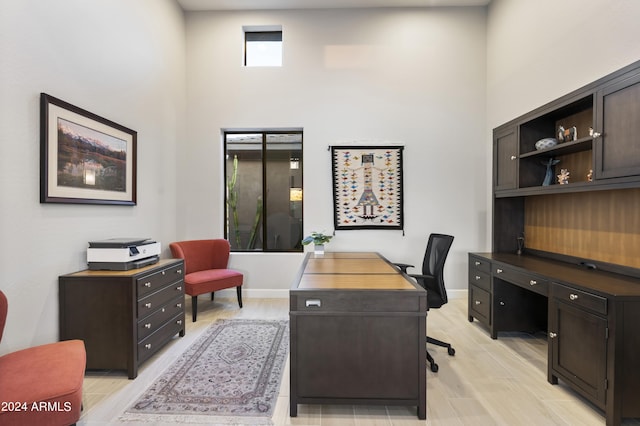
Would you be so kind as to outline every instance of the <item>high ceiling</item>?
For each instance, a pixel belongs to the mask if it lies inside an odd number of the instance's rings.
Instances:
[[[273,9],[317,9],[340,8],[361,8],[384,7],[426,7],[469,6],[486,6],[491,0],[177,0],[181,7],[186,11],[227,10],[250,10]]]

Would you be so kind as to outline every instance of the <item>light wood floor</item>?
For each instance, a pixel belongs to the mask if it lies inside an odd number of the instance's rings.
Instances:
[[[339,405],[299,405],[297,418],[289,418],[289,369],[286,365],[279,397],[273,418],[274,425],[318,425],[322,426],[389,425],[407,426],[420,425],[605,425],[603,413],[591,405],[563,384],[551,385],[546,380],[547,343],[545,334],[533,336],[521,333],[500,334],[498,340],[492,340],[487,332],[477,322],[469,323],[467,317],[467,299],[454,299],[441,309],[430,311],[428,318],[429,335],[452,343],[456,351],[455,357],[449,357],[443,348],[429,347],[440,367],[438,374],[427,370],[427,421],[417,420],[415,407],[343,406]],[[128,380],[125,371],[87,372],[84,384],[84,410],[78,425],[105,425],[118,424],[118,418],[131,403],[214,321],[221,318],[288,319],[288,299],[245,299],[243,309],[238,309],[235,299],[217,299],[212,303],[203,297],[199,304],[199,315],[197,323],[190,322],[190,303],[187,302],[187,331],[184,338],[176,338],[157,354],[142,365],[136,380]],[[640,419],[628,420],[623,425],[640,425]],[[213,416],[209,424],[214,425],[216,420]]]

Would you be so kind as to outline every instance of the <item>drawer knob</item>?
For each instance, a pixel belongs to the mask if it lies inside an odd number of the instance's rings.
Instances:
[[[480,280],[482,278],[480,276],[476,275],[475,278],[476,280]]]
[[[178,274],[182,274],[182,270],[181,269],[177,269],[179,270],[176,270],[177,275]]]
[[[475,301],[475,305],[480,305],[481,303],[481,301],[477,300]]]
[[[166,274],[166,271],[163,270],[161,273],[163,276]]]
[[[178,320],[177,319],[176,324],[181,325],[182,325],[183,321],[182,320]]]
[[[181,303],[177,303],[176,306],[176,307],[181,308],[182,306],[182,304]]]
[[[480,266],[481,264],[481,262],[477,261],[475,261],[475,266]]]
[[[165,312],[165,308],[163,307],[161,311],[162,312],[164,313]]]
[[[500,301],[499,303],[501,306],[505,306],[505,302],[504,301]]]
[[[152,304],[149,302],[150,303],[146,303],[145,306],[145,307],[150,308],[151,308]]]
[[[319,299],[309,299],[305,301],[306,308],[307,307],[321,307],[321,300]]]
[[[571,299],[569,300],[573,300],[571,301],[578,299],[579,296],[576,294],[570,294],[569,298]]]
[[[151,344],[145,344],[145,348],[147,349],[151,349]]]
[[[150,288],[151,286],[151,282],[146,282],[144,285],[145,287]]]
[[[515,155],[511,155],[510,159],[513,160],[515,160],[517,157]]]
[[[179,286],[177,287],[176,288],[177,291],[182,291],[182,286]]]
[[[145,328],[150,329],[151,327],[151,323],[146,323],[144,326]]]
[[[557,333],[551,332],[549,332],[549,336],[550,338],[554,338],[557,337]]]
[[[532,286],[537,285],[537,281],[535,280],[530,280],[530,285]]]
[[[497,275],[498,274],[503,273],[503,270],[499,268],[496,270]]]

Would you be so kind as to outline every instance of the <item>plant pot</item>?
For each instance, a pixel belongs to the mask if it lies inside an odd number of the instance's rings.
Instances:
[[[320,244],[316,245],[314,245],[314,254],[319,255],[320,255],[324,254],[325,250],[324,249],[324,245]]]

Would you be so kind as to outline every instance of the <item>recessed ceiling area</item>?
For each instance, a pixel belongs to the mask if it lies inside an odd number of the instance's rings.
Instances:
[[[282,9],[322,9],[345,8],[403,7],[453,7],[476,6],[485,6],[489,4],[490,0],[177,0],[179,5],[186,11],[249,10]]]

